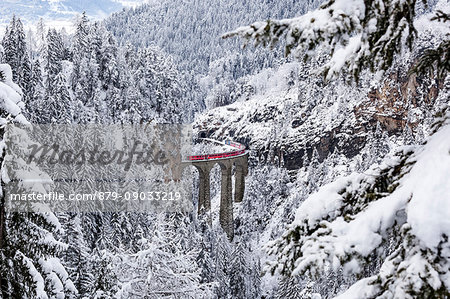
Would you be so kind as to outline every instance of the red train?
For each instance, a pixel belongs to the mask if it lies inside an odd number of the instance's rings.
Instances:
[[[246,147],[241,144],[227,140],[225,142],[226,145],[229,145],[238,149],[240,150],[230,152],[201,155],[188,156],[186,160],[193,161],[214,159],[217,159],[226,158],[240,155],[245,153],[245,148]]]

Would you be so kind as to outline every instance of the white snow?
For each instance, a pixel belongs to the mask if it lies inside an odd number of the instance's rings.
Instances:
[[[21,109],[24,108],[24,104],[22,101],[22,92],[19,86],[12,81],[12,74],[11,67],[6,64],[0,64],[0,71],[4,78],[4,82],[0,82],[0,107],[13,116],[16,121],[20,123],[28,124],[28,122],[25,118],[21,113]]]
[[[314,225],[327,215],[334,218],[337,210],[342,205],[343,197],[337,193],[345,187],[348,182],[359,182],[360,174],[354,173],[347,177],[341,178],[325,186],[318,192],[310,196],[301,206],[301,207],[297,212],[295,220],[292,225],[296,225],[306,219],[310,226]]]
[[[40,259],[39,264],[41,265],[42,269],[46,276],[46,280],[52,287],[52,291],[55,296],[51,298],[63,299],[66,298],[65,291],[68,291],[74,294],[78,293],[77,292],[76,288],[72,283],[66,270],[59,259],[54,257],[46,259]]]
[[[424,242],[428,248],[436,249],[437,246],[442,239],[443,234],[450,235],[450,125],[447,125],[430,138],[423,151],[417,154],[417,161],[409,174],[404,180],[404,187],[408,190],[411,197],[409,204],[406,208],[408,217],[407,220],[411,225],[414,234]]]
[[[393,193],[371,203],[350,222],[345,221],[342,216],[336,217],[343,203],[338,191],[347,187],[347,191],[356,188],[361,188],[361,181],[370,182],[371,177],[377,174],[373,169],[365,174],[353,174],[325,186],[318,192],[309,197],[301,206],[297,212],[296,219],[290,227],[300,226],[306,220],[309,226],[313,226],[323,219],[330,219],[329,227],[333,232],[333,240],[336,254],[341,250],[348,251],[352,248],[364,256],[368,255],[382,242],[380,233],[388,229],[393,223],[397,213],[405,208],[407,215],[407,222],[411,225],[413,233],[430,249],[436,250],[444,234],[449,234],[450,230],[450,124],[434,134],[423,149],[413,157],[416,162],[410,171],[400,181],[400,185]]]
[[[329,72],[327,75],[327,79],[331,79],[333,75],[338,73],[342,70],[346,63],[346,62],[351,61],[356,54],[363,45],[362,40],[361,42],[362,35],[358,33],[358,35],[351,37],[347,45],[336,50],[332,56],[330,60],[324,67],[329,68]]]
[[[403,281],[392,283],[384,282],[395,295],[403,294],[410,284],[414,290],[420,290],[424,281],[437,291],[444,282],[448,286],[448,275],[440,273],[425,256],[424,249],[432,255],[443,257],[443,267],[447,267],[450,250],[444,245],[444,249],[437,249],[444,241],[444,236],[450,234],[450,116],[444,125],[430,137],[425,145],[418,147],[405,147],[404,153],[413,150],[413,154],[408,157],[403,167],[403,175],[395,182],[399,184],[395,190],[371,201],[366,205],[359,206],[360,211],[352,215],[346,215],[341,211],[347,204],[342,197],[349,193],[355,195],[372,186],[382,170],[391,169],[390,165],[398,165],[401,160],[401,156],[385,159],[381,165],[375,165],[369,170],[361,175],[355,173],[324,186],[306,200],[297,211],[295,219],[284,236],[296,228],[313,229],[313,234],[301,236],[301,256],[295,261],[293,275],[303,273],[307,269],[314,272],[332,265],[335,269],[342,266],[345,274],[357,273],[361,271],[362,261],[357,256],[367,257],[379,248],[389,229],[395,225],[399,225],[406,229],[410,227],[417,243],[416,247],[408,248],[405,259],[401,261],[386,260],[379,271],[381,279],[392,277],[395,271],[402,273]],[[365,298],[378,296],[380,289],[373,286],[380,278],[376,275],[359,281],[337,298]],[[292,258],[293,246],[300,246],[288,242],[279,253],[279,266]],[[274,248],[279,241],[269,243],[269,248]],[[439,254],[439,250],[443,250],[448,253]]]
[[[45,290],[45,283],[44,279],[37,269],[36,268],[32,261],[21,252],[17,250],[16,254],[16,258],[22,259],[23,262],[26,266],[30,275],[35,283],[35,294],[34,298],[41,299],[46,299],[48,298],[47,294]]]
[[[360,280],[354,284],[344,293],[334,298],[335,299],[340,299],[359,298],[369,298],[373,297],[376,293],[376,287],[370,284],[370,277],[365,279]]]

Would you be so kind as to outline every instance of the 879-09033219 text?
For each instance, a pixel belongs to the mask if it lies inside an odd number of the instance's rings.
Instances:
[[[108,200],[117,201],[121,200],[128,201],[179,201],[181,198],[181,193],[172,191],[149,191],[145,192],[127,191],[122,193],[114,191],[96,191],[92,193],[71,193],[67,195],[60,192],[38,193],[15,193],[9,194],[9,201],[37,201],[41,202],[52,201],[63,201],[67,200],[72,201],[110,201]]]

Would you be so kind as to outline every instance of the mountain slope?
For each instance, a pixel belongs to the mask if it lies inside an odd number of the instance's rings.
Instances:
[[[240,41],[234,40],[222,40],[221,35],[231,29],[253,19],[281,18],[301,14],[318,5],[318,1],[271,1],[253,0],[244,2],[235,0],[226,2],[218,0],[209,1],[201,0],[190,1],[180,0],[164,0],[152,2],[137,8],[117,13],[106,21],[107,28],[117,37],[120,43],[130,43],[136,46],[147,46],[151,44],[156,44],[168,53],[173,55],[180,64],[183,70],[193,70],[197,72],[205,73],[208,69],[209,64],[213,61],[236,52],[240,52]],[[260,57],[271,55],[266,51],[257,51]],[[254,49],[245,52],[248,56]],[[258,67],[258,63],[254,63],[251,67]]]
[[[60,25],[58,27],[63,25],[68,27],[74,24],[72,20],[77,14],[84,12],[91,18],[95,20],[104,19],[112,13],[120,10],[125,7],[134,6],[146,0],[128,0],[124,1],[116,0],[98,0],[94,1],[88,0],[3,0],[0,4],[0,28],[6,26],[14,15],[19,16],[26,25],[34,24],[42,17],[46,22],[52,26]]]

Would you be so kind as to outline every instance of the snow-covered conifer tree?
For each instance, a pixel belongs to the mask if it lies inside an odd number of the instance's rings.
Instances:
[[[450,286],[447,279],[450,260],[448,253],[450,249],[447,232],[450,228],[446,222],[448,218],[447,197],[450,176],[446,175],[449,168],[448,142],[450,134],[450,116],[448,105],[435,125],[435,133],[430,137],[425,145],[418,146],[414,149],[407,147],[391,157],[386,158],[379,168],[373,168],[362,174],[353,173],[321,188],[318,192],[310,196],[299,208],[294,221],[280,238],[270,244],[270,253],[275,254],[276,260],[269,265],[270,271],[292,276],[306,274],[316,278],[328,273],[329,269],[342,269],[345,275],[356,275],[359,279],[338,298],[372,298],[376,297],[395,298],[415,298],[419,297],[436,298],[445,298],[449,296]],[[367,262],[374,255],[383,262],[381,266],[371,270],[370,277],[360,278]],[[448,90],[444,90],[439,96],[448,98]]]
[[[71,81],[71,85],[74,90],[79,81],[79,80],[83,78],[81,67],[82,61],[89,58],[87,57],[91,54],[89,42],[89,34],[90,28],[89,21],[84,11],[77,21],[76,25],[76,29],[73,40],[72,56],[73,62],[73,72]]]
[[[3,38],[2,43],[4,50],[4,62],[10,65],[13,71],[13,79],[21,88],[24,94],[24,102],[29,102],[31,90],[31,65],[28,48],[26,42],[25,32],[23,26],[22,21],[14,16],[9,25]]]
[[[397,0],[390,0],[386,2],[376,1],[365,2],[361,0],[350,1],[340,0],[327,1],[315,10],[293,19],[271,20],[255,23],[250,26],[241,27],[232,32],[225,34],[225,37],[238,35],[250,40],[254,40],[256,45],[273,46],[282,38],[286,38],[286,54],[293,52],[296,57],[311,57],[315,48],[325,49],[330,56],[330,60],[321,67],[326,78],[330,79],[342,71],[347,71],[357,80],[361,71],[366,68],[376,71],[386,70],[392,65],[395,54],[400,52],[404,46],[412,47],[416,32],[413,22],[415,15],[416,0],[401,1]]]
[[[282,277],[278,285],[278,289],[275,298],[280,299],[297,299],[301,298],[301,295],[302,289],[301,289],[299,281],[297,277]]]
[[[43,112],[42,108],[44,104],[44,97],[45,93],[42,69],[40,64],[39,59],[36,59],[34,63],[32,69],[31,84],[32,90],[31,88],[30,99],[27,106],[26,113],[29,119],[33,123],[39,123],[39,119]]]
[[[1,131],[2,155],[1,153],[2,182],[0,208],[0,292],[1,298],[54,298],[62,296],[73,299],[77,291],[57,256],[66,248],[66,244],[59,240],[58,236],[62,231],[61,225],[54,214],[40,204],[30,205],[28,212],[6,211],[5,200],[5,186],[13,182],[19,182],[30,176],[38,176],[45,179],[47,174],[42,173],[34,163],[25,166],[18,161],[14,161],[7,153],[23,151],[17,144],[9,144],[9,149],[6,145],[5,139],[13,137],[5,134],[5,126],[12,122],[20,123],[24,125],[30,125],[21,112],[24,107],[21,97],[22,93],[19,86],[12,82],[12,72],[9,65],[1,64],[0,71],[3,79],[0,83],[0,97],[2,105]],[[21,192],[45,192],[44,186],[40,183],[23,183],[18,186]],[[15,135],[14,138],[29,138],[24,130],[19,136]]]
[[[220,229],[216,231],[214,251],[215,276],[216,286],[215,293],[218,298],[231,298],[230,274],[230,270],[231,250],[230,245],[228,239]]]
[[[64,231],[64,240],[68,246],[62,257],[63,257],[64,264],[68,272],[70,277],[78,291],[78,293],[82,296],[86,294],[92,289],[94,278],[92,275],[92,261],[91,253],[86,243],[86,242],[81,222],[82,215],[78,213],[65,213],[60,216]]]
[[[118,265],[118,279],[124,281],[117,295],[123,298],[140,298],[144,297],[151,298],[167,298],[183,296],[191,296],[195,298],[204,296],[208,297],[212,295],[210,285],[202,283],[200,279],[200,270],[195,262],[199,252],[193,249],[184,248],[182,240],[176,237],[177,233],[176,222],[176,214],[167,215],[161,212],[157,217],[151,239],[143,238],[140,241],[140,250],[130,256],[126,257],[122,263]]]
[[[46,50],[44,53],[44,69],[46,77],[46,81],[45,83],[47,95],[54,95],[55,93],[54,89],[55,85],[56,77],[61,73],[62,69],[62,63],[63,47],[61,38],[59,34],[55,29],[50,29],[47,34],[47,41]]]
[[[250,298],[250,294],[252,290],[250,288],[250,274],[249,259],[248,261],[249,254],[246,248],[246,245],[242,242],[238,242],[231,256],[230,271],[230,280],[231,296],[234,298]]]

